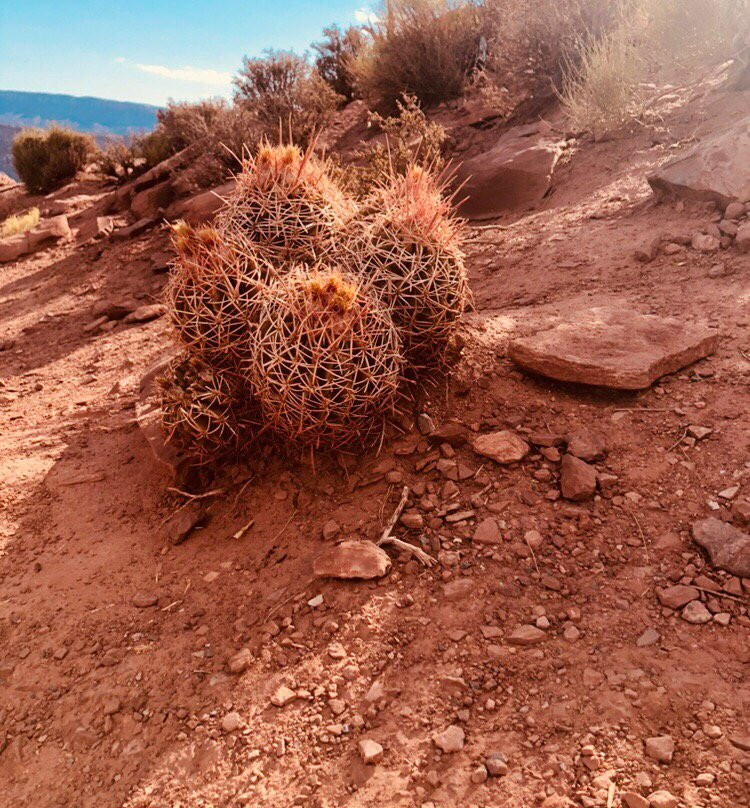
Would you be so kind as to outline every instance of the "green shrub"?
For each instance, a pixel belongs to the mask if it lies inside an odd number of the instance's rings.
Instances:
[[[413,94],[422,104],[429,105],[460,96],[478,57],[480,41],[484,28],[484,14],[476,4],[469,2],[453,2],[449,0],[389,0],[386,16],[370,28],[371,41],[352,63],[352,71],[359,89],[371,106],[382,111],[393,111],[403,93]]]
[[[142,158],[142,169],[150,169],[180,150],[177,146],[163,129],[159,126],[152,132],[135,136],[131,144],[131,148],[136,159]]]
[[[323,30],[324,39],[312,45],[313,50],[317,55],[315,59],[315,67],[323,80],[339,95],[346,101],[352,100],[356,95],[355,79],[351,69],[354,61],[366,42],[366,35],[361,28],[352,26],[344,30],[334,25]]]
[[[245,58],[242,68],[234,80],[236,91],[235,102],[252,116],[262,135],[274,139],[280,138],[306,147],[312,135],[326,124],[342,100],[311,65],[302,57],[291,52],[270,50],[261,58]]]
[[[84,166],[96,149],[92,138],[69,129],[53,127],[47,130],[24,130],[15,137],[12,146],[13,163],[18,175],[31,193],[48,193],[73,178]]]

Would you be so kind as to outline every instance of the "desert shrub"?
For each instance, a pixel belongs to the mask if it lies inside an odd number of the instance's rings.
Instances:
[[[392,112],[403,93],[413,94],[423,105],[435,104],[461,95],[468,76],[476,63],[483,26],[484,15],[475,3],[446,0],[391,0],[381,20],[370,28],[371,40],[352,63],[352,71],[357,84],[366,100],[375,108]]]
[[[268,50],[261,58],[245,58],[242,68],[234,80],[236,90],[235,103],[247,111],[265,136],[307,146],[313,134],[321,129],[330,119],[341,99],[306,59],[292,52]]]
[[[23,183],[31,193],[48,193],[73,178],[79,170],[83,169],[88,159],[96,151],[92,137],[67,129],[53,127],[47,130],[24,130],[15,137],[12,146],[12,154],[14,166]]]
[[[39,223],[40,217],[40,213],[38,207],[34,207],[23,213],[10,216],[4,220],[0,226],[0,237],[6,237],[20,234],[32,229]]]
[[[223,99],[209,99],[194,103],[177,103],[170,101],[166,108],[157,113],[158,123],[156,129],[149,133],[133,136],[127,144],[122,141],[113,141],[100,153],[98,161],[101,169],[106,175],[122,179],[152,167],[185,148],[196,145],[196,154],[182,180],[189,186],[206,187],[218,184],[240,167],[243,153],[255,147],[259,137],[259,128],[248,111]]]
[[[135,156],[142,159],[142,166],[146,169],[151,168],[163,161],[179,150],[163,129],[158,127],[154,131],[134,137],[131,147]]]
[[[324,39],[312,45],[313,51],[317,54],[315,58],[315,67],[321,77],[342,99],[349,101],[354,98],[356,90],[352,66],[354,60],[366,42],[366,35],[361,28],[351,26],[344,30],[334,25],[323,30]]]
[[[134,138],[128,143],[119,138],[113,138],[104,145],[97,157],[97,162],[99,169],[105,176],[119,181],[124,180],[134,175],[141,169],[145,170],[146,164],[145,158],[139,156],[134,147]]]
[[[524,92],[530,97],[553,98],[555,89],[561,90],[563,78],[571,67],[578,63],[580,46],[588,38],[595,40],[610,30],[617,17],[618,0],[537,0],[533,3],[519,3],[515,0],[483,0],[482,7],[484,25],[489,41],[488,67],[499,83],[522,84]]]
[[[161,116],[160,125],[172,144],[174,152],[195,144],[200,146],[198,153],[189,170],[191,180],[199,187],[207,187],[221,182],[229,175],[240,168],[243,154],[255,147],[260,135],[259,127],[250,112],[242,106],[230,103],[223,99],[213,99],[195,104],[170,104]]]
[[[376,112],[370,113],[369,124],[384,133],[386,140],[359,151],[357,157],[364,161],[360,169],[360,184],[366,193],[373,185],[389,177],[402,176],[414,165],[428,167],[439,173],[444,165],[442,150],[447,136],[444,128],[438,123],[429,121],[414,95],[406,95],[396,102],[397,115],[385,117]]]

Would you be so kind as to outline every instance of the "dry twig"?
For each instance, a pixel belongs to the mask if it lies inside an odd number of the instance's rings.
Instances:
[[[250,518],[250,520],[237,531],[233,535],[233,539],[241,539],[244,535],[254,524],[254,518]]]
[[[647,565],[650,565],[650,557],[647,539],[641,526],[639,521],[635,515],[630,509],[626,509],[629,514],[634,521],[636,525],[643,543],[646,559]]]
[[[189,502],[197,500],[201,500],[212,497],[221,495],[225,492],[223,488],[218,488],[199,494],[193,494],[174,487],[168,487],[168,490],[187,498]]]
[[[416,546],[392,536],[390,534],[398,521],[408,499],[409,494],[409,490],[408,486],[404,486],[400,500],[382,534],[377,544],[381,546],[385,544],[389,544],[407,552],[412,555],[425,566],[431,567],[438,562],[431,556]]]

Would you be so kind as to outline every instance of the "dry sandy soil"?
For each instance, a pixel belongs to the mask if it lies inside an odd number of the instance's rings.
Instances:
[[[417,407],[440,425],[454,419],[473,432],[502,427],[561,435],[580,429],[602,432],[608,453],[597,465],[618,480],[594,500],[575,505],[556,498],[559,465],[535,451],[519,465],[500,467],[459,446],[456,456],[473,474],[455,485],[422,467],[432,448],[410,422],[376,454],[340,461],[258,457],[214,482],[226,492],[207,500],[206,525],[175,546],[164,523],[184,501],[154,458],[134,418],[139,377],[170,343],[165,319],[86,334],[97,301],[158,299],[165,275],[154,273],[148,256],[166,247],[163,233],[78,249],[62,246],[0,269],[0,337],[16,340],[0,357],[0,806],[51,808],[281,806],[620,806],[621,792],[669,791],[684,806],[750,806],[750,754],[730,741],[750,735],[750,590],[711,566],[690,538],[689,527],[729,485],[750,486],[750,257],[730,250],[711,257],[686,249],[641,265],[632,254],[657,233],[689,236],[713,216],[705,206],[653,202],[644,176],[717,115],[733,115],[731,102],[715,94],[672,112],[663,127],[607,143],[573,143],[542,210],[506,221],[506,229],[474,231],[468,259],[477,309],[466,318],[464,355],[451,377],[425,389]],[[722,336],[717,354],[637,395],[600,392],[523,376],[506,359],[507,340],[602,303],[714,324]],[[432,570],[394,553],[391,572],[375,584],[313,579],[312,561],[324,546],[344,537],[377,537],[395,506],[403,483],[411,486],[427,522],[423,531],[398,532],[440,558]],[[699,579],[709,610],[729,615],[728,624],[692,625],[658,602],[657,587]],[[500,521],[503,540],[493,547],[473,543],[474,523],[492,514]],[[462,749],[442,754],[431,737],[454,723],[466,734]],[[646,756],[644,739],[669,735],[675,744],[670,764]],[[544,640],[527,648],[507,643],[513,629],[539,621]],[[376,766],[362,763],[357,744],[365,738],[380,742],[385,752]],[[681,441],[689,423],[713,429],[703,442]],[[284,684],[299,696],[285,707],[272,706],[271,697]],[[439,517],[457,503],[476,516],[460,523]],[[227,661],[248,648],[245,672],[231,674]],[[718,260],[728,269],[720,278],[707,275]]]

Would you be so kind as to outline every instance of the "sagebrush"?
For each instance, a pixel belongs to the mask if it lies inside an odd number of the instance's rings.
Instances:
[[[345,101],[350,101],[355,97],[357,90],[353,67],[354,61],[366,43],[366,33],[359,27],[351,26],[343,30],[336,24],[323,30],[323,40],[312,44],[315,55],[315,67],[322,79]]]
[[[306,59],[292,52],[269,50],[260,58],[245,58],[242,68],[234,79],[236,104],[245,109],[251,116],[264,136],[306,146],[315,132],[319,131],[328,121],[338,106],[341,98],[310,64]]]

